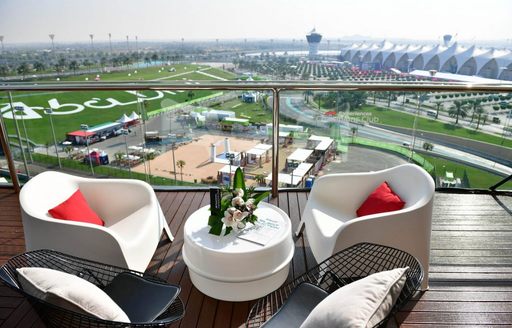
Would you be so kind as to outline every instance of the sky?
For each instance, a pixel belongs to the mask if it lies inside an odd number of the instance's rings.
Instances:
[[[132,41],[137,34],[139,40],[180,40],[251,39],[304,39],[306,33],[315,27],[327,39],[335,39],[358,35],[380,39],[439,40],[443,34],[457,34],[458,40],[509,40],[512,44],[512,0],[296,0],[0,0],[0,35],[4,35],[4,43],[49,42],[48,34],[55,33],[55,42],[89,42],[89,34],[94,34],[94,41],[108,41],[108,33],[112,33],[112,40],[125,41],[127,34]]]

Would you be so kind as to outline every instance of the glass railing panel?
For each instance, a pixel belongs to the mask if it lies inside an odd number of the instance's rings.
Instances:
[[[245,168],[248,185],[257,185],[266,183],[252,168],[260,168],[266,173],[272,170],[272,103],[268,104],[268,94],[263,92],[184,90],[140,91],[125,90],[119,91],[21,92],[12,93],[12,110],[8,95],[4,100],[3,118],[15,156],[16,166],[28,168],[28,177],[46,170],[55,170],[92,177],[136,178],[156,186],[217,186],[229,184],[237,167]],[[259,156],[256,162],[254,152]]]
[[[273,178],[272,123],[274,110],[272,91],[222,90],[122,90],[118,91],[29,91],[12,93],[12,109],[8,92],[1,95],[2,117],[21,182],[43,170],[58,170],[86,176],[142,179],[156,186],[204,186],[228,184],[236,167],[243,166],[249,185],[270,186]],[[279,157],[277,170],[280,187],[309,187],[316,177],[323,174],[377,170],[412,161],[425,168],[435,179],[437,187],[486,189],[510,175],[512,170],[512,95],[506,93],[462,92],[281,91],[279,107]],[[498,189],[512,189],[512,182],[507,182]],[[305,171],[305,165],[299,166],[303,161],[312,165]],[[185,86],[202,82],[187,80]],[[2,173],[7,167],[2,163]]]
[[[512,94],[506,93],[484,92],[429,92],[422,104],[421,114],[423,118],[418,126],[419,133],[425,135],[434,146],[433,150],[426,151],[424,157],[434,165],[437,187],[448,187],[486,189],[512,174],[512,132],[510,126],[512,115]],[[511,182],[501,185],[500,189],[512,190]]]
[[[511,174],[512,141],[510,137],[510,111],[507,94],[493,95],[492,102],[482,100],[490,98],[488,94],[480,93],[383,92],[336,91],[332,92],[306,91],[302,93],[287,92],[282,94],[280,114],[281,154],[280,158],[281,186],[310,186],[317,176],[331,173],[373,171],[412,161],[423,167],[435,179],[437,187],[486,189]],[[334,145],[327,149],[318,149],[318,145],[323,138]],[[304,172],[298,168],[306,168],[306,164],[312,164],[310,171]],[[503,185],[500,189],[511,189],[511,182]],[[493,103],[499,99],[499,108]]]
[[[280,163],[281,168],[280,185],[290,187],[310,187],[316,178],[322,175],[336,173],[363,172],[379,170],[405,163],[415,161],[423,165],[423,159],[414,151],[413,132],[415,117],[415,110],[410,113],[402,113],[393,109],[397,98],[394,94],[359,91],[308,91],[301,92],[287,92],[282,94],[280,116],[280,144],[281,148]],[[400,123],[400,126],[393,126],[393,123]],[[406,129],[407,133],[400,130]]]

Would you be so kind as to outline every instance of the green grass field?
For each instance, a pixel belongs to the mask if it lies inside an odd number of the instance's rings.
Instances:
[[[62,115],[57,114],[75,109],[75,106],[67,106],[54,110],[53,121],[58,142],[64,140],[67,132],[78,130],[81,124],[87,124],[91,126],[119,119],[123,113],[129,114],[133,111],[140,113],[140,106],[136,103],[137,96],[124,91],[89,91],[85,92],[58,92],[14,93],[13,98],[14,102],[21,102],[30,107],[41,107],[34,111],[43,118],[24,120],[28,134],[28,138],[37,144],[43,145],[52,140],[49,118],[41,109],[50,107],[48,101],[54,98],[58,100],[59,104],[77,104],[81,105],[94,98],[98,99],[94,106],[110,105],[107,98],[112,98],[122,103],[133,103],[124,105],[117,105],[111,108],[91,108],[87,107],[83,110],[74,114]],[[166,80],[211,80],[212,78],[195,71],[201,67],[196,65],[174,65],[176,72],[168,72],[158,73],[158,68],[153,67],[139,70],[138,78],[151,79],[160,76],[170,78]],[[193,91],[193,96],[189,99],[188,91],[180,92],[174,92],[174,94],[164,93],[162,98],[148,101],[146,112],[155,111],[176,104],[183,103],[191,99],[198,99],[213,94],[213,91]],[[237,77],[231,73],[212,68],[207,70],[208,74],[232,78]],[[126,72],[116,72],[101,78],[107,80],[120,80],[127,76]],[[10,119],[4,119],[9,136],[15,135],[14,121]],[[155,91],[140,92],[147,97],[154,97],[159,94]],[[0,107],[7,105],[8,99],[3,95],[0,99]],[[69,81],[73,80],[79,77],[70,77]],[[21,128],[22,122],[17,120]],[[84,76],[79,76],[82,81]]]
[[[260,103],[246,103],[242,102],[238,99],[234,99],[226,102],[213,107],[217,109],[227,110],[235,112],[237,118],[243,118],[248,119],[252,122],[257,123],[268,123],[272,121],[272,112],[264,109]]]
[[[465,171],[470,184],[469,188],[487,189],[496,183],[504,179],[504,177],[499,176],[477,168],[442,158],[421,154],[425,159],[434,165],[434,170],[437,177],[443,177],[446,171],[454,172],[454,178],[460,178],[462,181]],[[509,182],[500,187],[500,189],[508,190],[512,190],[512,182]]]
[[[511,148],[512,146],[512,140],[465,128],[448,123],[439,122],[435,120],[418,117],[417,120],[417,129],[420,130],[444,134],[485,142]],[[414,122],[414,115],[373,106],[364,106],[360,111],[369,113],[374,117],[378,118],[378,123],[381,124],[412,129]]]

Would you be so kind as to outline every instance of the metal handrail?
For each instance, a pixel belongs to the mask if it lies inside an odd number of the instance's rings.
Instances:
[[[349,82],[331,81],[245,81],[234,82],[230,81],[207,81],[200,84],[186,84],[182,82],[167,82],[143,81],[101,82],[91,81],[89,82],[17,82],[0,84],[0,91],[87,91],[130,90],[267,90],[276,89],[282,91],[304,91],[308,90],[325,91],[376,91],[437,92],[472,92],[476,91],[487,92],[512,92],[512,81],[494,84],[481,84],[457,82],[424,82],[420,81],[410,82],[361,82],[353,81]]]
[[[273,128],[272,173],[273,177],[278,177],[278,159],[279,151],[278,146],[279,136],[279,100],[281,92],[314,90],[319,91],[355,91],[426,92],[512,92],[512,82],[504,81],[494,84],[482,84],[459,82],[403,81],[405,82],[331,81],[240,81],[235,82],[229,81],[203,81],[199,84],[186,84],[182,82],[172,82],[138,81],[102,82],[93,81],[89,82],[18,82],[0,83],[0,91],[12,92],[17,91],[98,91],[135,90],[139,91],[148,90],[217,90],[226,91],[249,90],[271,91],[273,95]],[[15,190],[19,190],[19,183],[14,170],[9,169]],[[278,196],[278,180],[274,178],[272,182],[272,196]],[[6,131],[1,131],[5,128],[0,124],[0,140],[9,147],[6,137]],[[15,166],[9,148],[6,153],[7,160],[10,168]]]

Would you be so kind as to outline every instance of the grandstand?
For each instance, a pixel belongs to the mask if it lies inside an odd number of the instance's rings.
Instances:
[[[512,80],[512,51],[508,49],[482,48],[474,46],[466,47],[454,42],[447,42],[435,45],[411,45],[397,44],[387,41],[376,43],[357,43],[341,49],[340,56],[340,61],[348,61],[364,70],[387,70],[394,68],[404,72],[409,72],[414,70],[435,71],[493,79],[506,80]]]

